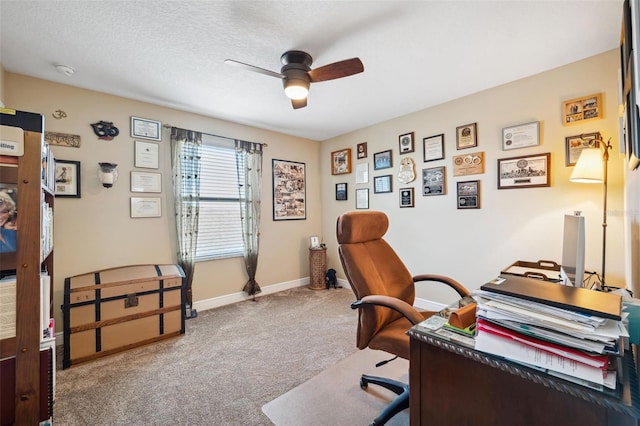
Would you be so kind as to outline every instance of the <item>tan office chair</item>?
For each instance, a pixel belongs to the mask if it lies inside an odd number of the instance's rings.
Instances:
[[[469,294],[468,290],[458,282],[448,277],[437,275],[420,275],[412,277],[406,267],[388,243],[382,238],[388,229],[389,222],[385,213],[373,211],[353,211],[339,216],[337,220],[337,240],[339,244],[338,252],[346,276],[358,300],[350,306],[354,309],[359,309],[357,335],[357,345],[359,349],[369,348],[388,352],[404,359],[409,359],[409,338],[406,332],[414,325],[434,314],[434,312],[420,312],[413,307],[415,296],[415,283],[421,281],[433,281],[446,284],[451,287],[462,297]],[[409,385],[398,381],[363,374],[359,384],[364,390],[369,383],[379,385],[392,391],[398,395],[373,421],[370,425],[382,425],[399,412],[409,407]]]

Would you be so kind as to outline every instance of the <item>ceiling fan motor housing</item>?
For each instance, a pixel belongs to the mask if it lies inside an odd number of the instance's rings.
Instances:
[[[299,51],[291,51],[284,53],[281,57],[281,61],[284,65],[281,69],[281,74],[284,76],[283,81],[283,86],[290,97],[288,89],[295,87],[306,90],[301,91],[299,95],[291,99],[300,99],[306,97],[310,86],[311,79],[309,75],[310,67],[312,60],[311,56],[305,52]]]

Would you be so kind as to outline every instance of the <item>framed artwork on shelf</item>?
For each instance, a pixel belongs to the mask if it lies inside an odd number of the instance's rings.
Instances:
[[[445,195],[447,191],[446,190],[446,170],[445,166],[423,169],[423,196]]]
[[[470,148],[477,146],[477,123],[473,123],[465,125],[456,127],[456,145],[458,150]]]
[[[550,153],[540,154],[500,159],[498,159],[498,189],[528,188],[537,187],[550,187]]]
[[[367,158],[367,142],[364,142],[357,144],[357,159],[362,159]]]
[[[72,161],[59,159],[55,159],[55,196],[60,197],[81,198],[81,167],[79,161]]]
[[[571,125],[581,123],[588,120],[598,119],[603,117],[602,93],[598,93],[579,98],[568,100],[563,102],[563,125]]]
[[[400,202],[400,206],[401,208],[408,207],[414,207],[414,189],[415,188],[412,187],[408,188],[402,188],[399,190]]]
[[[600,143],[596,140],[601,140],[601,136],[599,132],[594,132],[585,134],[570,136],[565,138],[565,166],[574,166],[576,163],[583,149],[593,147],[598,148]]]
[[[374,170],[378,170],[382,169],[391,168],[392,166],[392,150],[388,150],[380,152],[374,154]]]
[[[415,148],[414,139],[414,131],[409,133],[403,134],[399,136],[399,153],[402,154],[414,152]]]
[[[368,209],[369,207],[369,189],[367,188],[363,188],[361,189],[356,189],[356,209]]]
[[[319,236],[315,235],[314,236],[310,236],[310,248],[313,249],[320,248],[320,240]]]
[[[374,177],[374,193],[388,193],[392,192],[392,175],[384,175],[382,176],[378,176]]]
[[[506,127],[502,129],[502,150],[509,150],[528,147],[535,146],[540,144],[539,133],[540,135],[540,121]]]
[[[140,138],[158,141],[161,141],[161,133],[162,123],[159,121],[152,120],[131,116],[131,138]]]
[[[273,203],[273,221],[288,220],[302,220],[306,219],[306,200],[305,163],[294,162],[284,160],[272,159]]]
[[[457,182],[457,209],[480,209],[480,180],[474,180],[472,181],[465,181]]]
[[[423,161],[426,162],[438,160],[445,158],[444,149],[444,134],[441,134],[432,136],[423,138]]]
[[[154,218],[161,217],[161,197],[131,197],[130,202],[130,208],[131,218]]]
[[[336,183],[335,188],[335,199],[339,201],[342,201],[347,200],[347,183]]]
[[[331,154],[332,168],[332,175],[336,175],[345,174],[351,173],[351,148],[341,150],[332,152]]]
[[[159,154],[159,146],[157,143],[140,141],[134,141],[134,166],[137,168],[141,168],[158,169],[159,167],[158,152]]]

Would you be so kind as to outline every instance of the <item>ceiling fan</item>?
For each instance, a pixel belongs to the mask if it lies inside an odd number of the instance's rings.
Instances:
[[[307,103],[307,99],[310,83],[326,81],[350,76],[364,71],[364,66],[359,58],[353,58],[325,65],[315,69],[311,69],[312,57],[307,53],[302,51],[292,50],[284,53],[281,57],[282,67],[280,73],[258,67],[230,59],[224,60],[227,64],[241,67],[251,71],[282,79],[286,95],[290,98],[294,109],[306,107]]]

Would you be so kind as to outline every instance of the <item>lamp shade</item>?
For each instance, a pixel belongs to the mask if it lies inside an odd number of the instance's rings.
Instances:
[[[582,150],[578,160],[570,177],[570,182],[585,183],[603,183],[604,179],[603,157],[600,148],[586,148]]]

